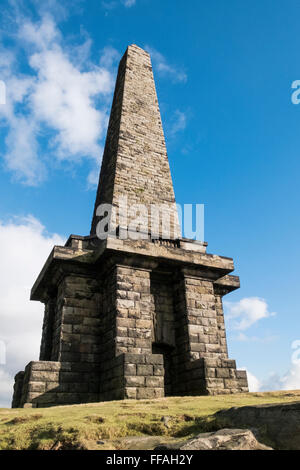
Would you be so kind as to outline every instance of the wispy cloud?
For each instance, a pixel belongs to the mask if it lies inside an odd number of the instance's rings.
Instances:
[[[239,367],[240,370],[246,370],[248,382],[249,392],[257,392],[260,390],[261,384],[261,383],[257,377],[250,372],[249,371],[246,367]]]
[[[121,59],[121,55],[116,49],[111,46],[106,46],[101,52],[100,62],[100,66],[110,70],[113,65]]]
[[[250,297],[248,298],[244,298],[237,302],[232,302],[224,301],[225,313],[228,324],[231,329],[244,331],[260,320],[266,318],[276,315],[274,312],[269,312],[268,306],[267,302],[263,299],[256,297]]]
[[[136,4],[136,0],[103,0],[102,3],[102,7],[106,10],[113,10],[121,5],[127,8],[131,8],[132,7]]]
[[[103,0],[101,4],[104,9],[108,11],[111,10],[115,9],[119,4],[118,1],[114,0]]]
[[[38,185],[46,176],[49,159],[42,158],[41,143],[44,134],[51,135],[46,153],[56,159],[77,162],[85,158],[91,161],[93,167],[98,166],[102,150],[101,140],[104,136],[108,117],[108,99],[113,89],[112,68],[119,54],[112,48],[104,49],[98,65],[92,64],[89,60],[91,41],[88,37],[80,46],[65,47],[63,38],[51,15],[46,14],[36,23],[24,18],[17,33],[15,47],[24,53],[31,73],[25,76],[20,73],[17,62],[9,51],[0,50],[0,73],[6,84],[7,96],[6,105],[0,107],[0,119],[7,130],[6,142],[6,151],[3,155],[7,168],[12,171],[17,178],[27,185]]]
[[[237,341],[244,342],[254,342],[258,343],[267,344],[271,343],[277,340],[279,336],[275,335],[255,336],[252,335],[250,336],[242,332],[241,331],[238,335],[232,338],[233,339]]]
[[[129,8],[135,5],[136,4],[136,0],[122,0],[122,4],[123,3],[125,7]]]
[[[187,74],[181,69],[173,65],[169,64],[167,60],[160,52],[148,45],[145,45],[145,49],[148,51],[151,56],[152,61],[154,66],[159,74],[163,76],[169,77],[174,82],[181,82],[185,83],[187,80]]]
[[[182,112],[183,111],[176,110],[173,115],[171,122],[170,135],[175,136],[178,132],[183,131],[186,127],[187,122],[187,118],[186,113]]]
[[[300,363],[296,364],[292,364],[286,373],[282,375],[275,373],[271,373],[267,379],[261,382],[260,389],[261,391],[276,390],[295,390],[300,389]]]
[[[291,365],[287,372],[281,375],[276,372],[271,372],[264,380],[259,380],[255,375],[251,373],[247,370],[247,373],[249,385],[249,391],[254,392],[260,391],[261,392],[267,391],[286,390],[300,390],[300,363],[291,364]]]

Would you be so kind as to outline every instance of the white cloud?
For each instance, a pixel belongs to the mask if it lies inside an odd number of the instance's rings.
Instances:
[[[135,5],[136,4],[136,0],[122,0],[122,4],[123,3],[125,7],[129,8]]]
[[[258,391],[262,392],[266,391],[287,390],[296,390],[300,389],[300,340],[295,340],[290,347],[294,350],[291,356],[291,363],[289,368],[285,374],[281,375],[275,372],[271,372],[268,376],[262,380],[260,380],[257,378],[247,370],[247,373],[249,385],[249,390],[253,392]]]
[[[34,186],[38,185],[44,179],[46,172],[45,165],[39,160],[38,155],[36,133],[37,135],[37,129],[36,122],[28,120],[24,117],[13,116],[10,120],[10,126],[9,131],[5,140],[7,151],[4,157],[7,168],[13,172],[16,178],[20,180],[25,179],[29,185]]]
[[[102,50],[101,54],[100,63],[101,66],[110,69],[113,65],[113,64],[121,59],[120,53],[114,48],[111,46],[107,46]]]
[[[186,128],[187,118],[185,113],[178,110],[177,109],[174,113],[171,126],[170,134],[173,136],[179,132],[182,131]]]
[[[127,8],[130,8],[136,4],[136,0],[103,0],[102,3],[102,7],[106,10],[112,10],[116,8],[121,5],[122,5]]]
[[[287,372],[281,376],[275,372],[270,373],[266,380],[262,381],[260,388],[260,391],[285,390],[293,390],[300,389],[300,363],[291,364],[291,365]]]
[[[264,380],[260,380],[254,375],[247,370],[248,381],[249,385],[249,391],[254,392],[258,391],[261,392],[269,391],[290,390],[296,390],[300,389],[300,363],[296,364],[292,364],[286,373],[281,376],[281,375],[275,372],[271,372]]]
[[[0,284],[0,339],[6,346],[6,365],[0,365],[0,406],[10,406],[12,391],[13,377],[19,370],[23,370],[25,365],[30,361],[38,359],[41,336],[41,331],[43,316],[43,304],[29,300],[30,290],[37,276],[54,245],[64,245],[64,239],[56,234],[48,234],[42,224],[31,215],[24,218],[17,218],[5,223],[0,221],[0,255],[1,261]]]
[[[282,390],[287,390],[300,389],[300,363],[294,363],[296,364],[292,364],[292,365],[288,371],[280,380],[282,384]]]
[[[99,179],[99,173],[100,169],[99,166],[96,165],[96,161],[95,164],[95,168],[90,171],[87,178],[88,187],[91,188],[97,186]]]
[[[13,377],[12,375],[3,370],[1,366],[0,367],[0,408],[3,407],[10,407],[12,398],[12,391],[14,382]]]
[[[114,0],[110,1],[105,0],[103,1],[102,2],[102,7],[106,10],[112,10],[118,6],[118,5],[117,1]]]
[[[241,367],[238,369],[242,370],[246,370],[247,374],[249,392],[257,392],[260,390],[261,384],[259,380],[250,372],[244,367]]]
[[[185,72],[172,65],[169,64],[164,56],[159,52],[146,44],[145,48],[151,56],[152,61],[154,66],[160,75],[170,77],[173,82],[187,82],[187,76]]]
[[[278,336],[274,335],[267,335],[259,337],[260,336],[249,336],[242,332],[239,332],[236,336],[231,339],[233,339],[237,341],[246,342],[255,342],[265,344],[267,344],[277,340],[278,338]]]
[[[30,64],[37,72],[38,80],[35,89],[30,98],[32,110],[35,117],[57,131],[55,142],[57,146],[59,159],[78,158],[85,156],[100,158],[99,139],[102,135],[107,119],[106,113],[95,109],[92,103],[92,98],[99,93],[107,93],[111,91],[110,75],[106,70],[100,69],[83,73],[74,67],[60,49],[56,51],[48,51],[36,54],[31,57]]]
[[[50,47],[61,41],[61,33],[57,28],[52,17],[46,13],[40,23],[33,23],[28,20],[21,24],[21,26],[18,32],[18,36],[21,41],[25,41],[42,50]]]
[[[275,312],[269,312],[267,302],[263,299],[256,297],[252,297],[248,298],[244,298],[237,302],[232,302],[224,301],[225,312],[228,323],[230,328],[237,330],[246,330],[255,323],[262,319],[275,315]]]
[[[113,81],[111,68],[118,54],[113,48],[105,49],[99,67],[88,61],[91,43],[89,37],[82,45],[69,48],[63,46],[63,38],[52,17],[45,14],[40,22],[34,23],[28,20],[23,21],[17,34],[18,45],[25,52],[32,74],[27,76],[20,75],[15,59],[4,51],[0,55],[0,74],[5,80],[7,91],[7,105],[0,108],[0,117],[8,129],[4,159],[8,168],[27,185],[36,185],[46,177],[46,165],[52,160],[40,157],[46,152],[41,150],[40,139],[45,134],[53,136],[49,139],[47,153],[60,160],[71,160],[76,162],[86,158],[99,162],[101,157],[101,141],[105,133],[108,116],[108,107],[107,98],[113,90]]]

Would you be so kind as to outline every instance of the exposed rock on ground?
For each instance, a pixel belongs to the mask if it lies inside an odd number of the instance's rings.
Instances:
[[[295,402],[259,405],[250,406],[236,407],[220,411],[215,415],[217,420],[225,426],[249,428],[255,428],[255,433],[259,439],[277,449],[288,450],[300,450],[300,401]]]
[[[221,429],[221,430],[214,432],[200,434],[196,437],[185,442],[177,443],[176,444],[162,445],[158,446],[155,450],[165,450],[169,449],[178,450],[272,450],[272,448],[266,446],[257,441],[252,431],[245,429]]]

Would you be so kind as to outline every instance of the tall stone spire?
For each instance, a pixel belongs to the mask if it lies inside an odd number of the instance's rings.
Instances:
[[[150,57],[148,53],[135,45],[129,45],[120,63],[117,78],[105,146],[96,199],[91,229],[91,235],[96,234],[96,226],[99,219],[96,214],[97,207],[104,203],[113,204],[117,212],[120,207],[120,197],[127,197],[128,206],[135,204],[143,204],[147,206],[150,221],[150,204],[164,205],[171,218],[171,232],[180,235],[176,205],[161,119],[153,75]],[[149,232],[149,223],[147,227],[142,227],[143,231]]]
[[[71,235],[64,246],[54,246],[31,291],[31,299],[44,302],[45,308],[39,361],[32,361],[15,376],[13,407],[38,407],[122,399],[148,399],[171,395],[176,396],[239,393],[248,391],[246,371],[237,370],[235,361],[228,357],[222,298],[239,287],[239,278],[230,274],[235,269],[231,258],[206,253],[206,243],[179,237],[173,240],[160,235],[159,231],[149,236],[149,228],[144,221],[140,231],[147,232],[147,237],[141,241],[131,236],[134,230],[123,238],[124,231],[119,231],[119,237],[109,236],[100,241],[93,236]],[[168,206],[169,214],[173,216],[173,228],[178,229],[177,214],[172,183],[149,55],[137,46],[129,46],[120,64],[103,159],[91,233],[98,235],[97,207],[103,203],[113,204],[117,209],[123,209],[119,196],[128,198],[128,208],[135,204],[144,204],[147,210],[151,204]]]

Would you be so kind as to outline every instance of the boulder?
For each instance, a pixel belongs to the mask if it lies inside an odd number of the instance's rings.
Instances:
[[[220,411],[214,415],[219,425],[231,427],[254,428],[254,431],[259,440],[268,444],[277,449],[284,450],[300,450],[300,401],[296,402],[236,407]]]
[[[200,434],[196,437],[184,442],[166,445],[160,445],[153,450],[183,450],[187,451],[191,450],[272,450],[272,448],[266,446],[257,441],[252,431],[245,429],[222,429],[215,432],[204,433]]]

